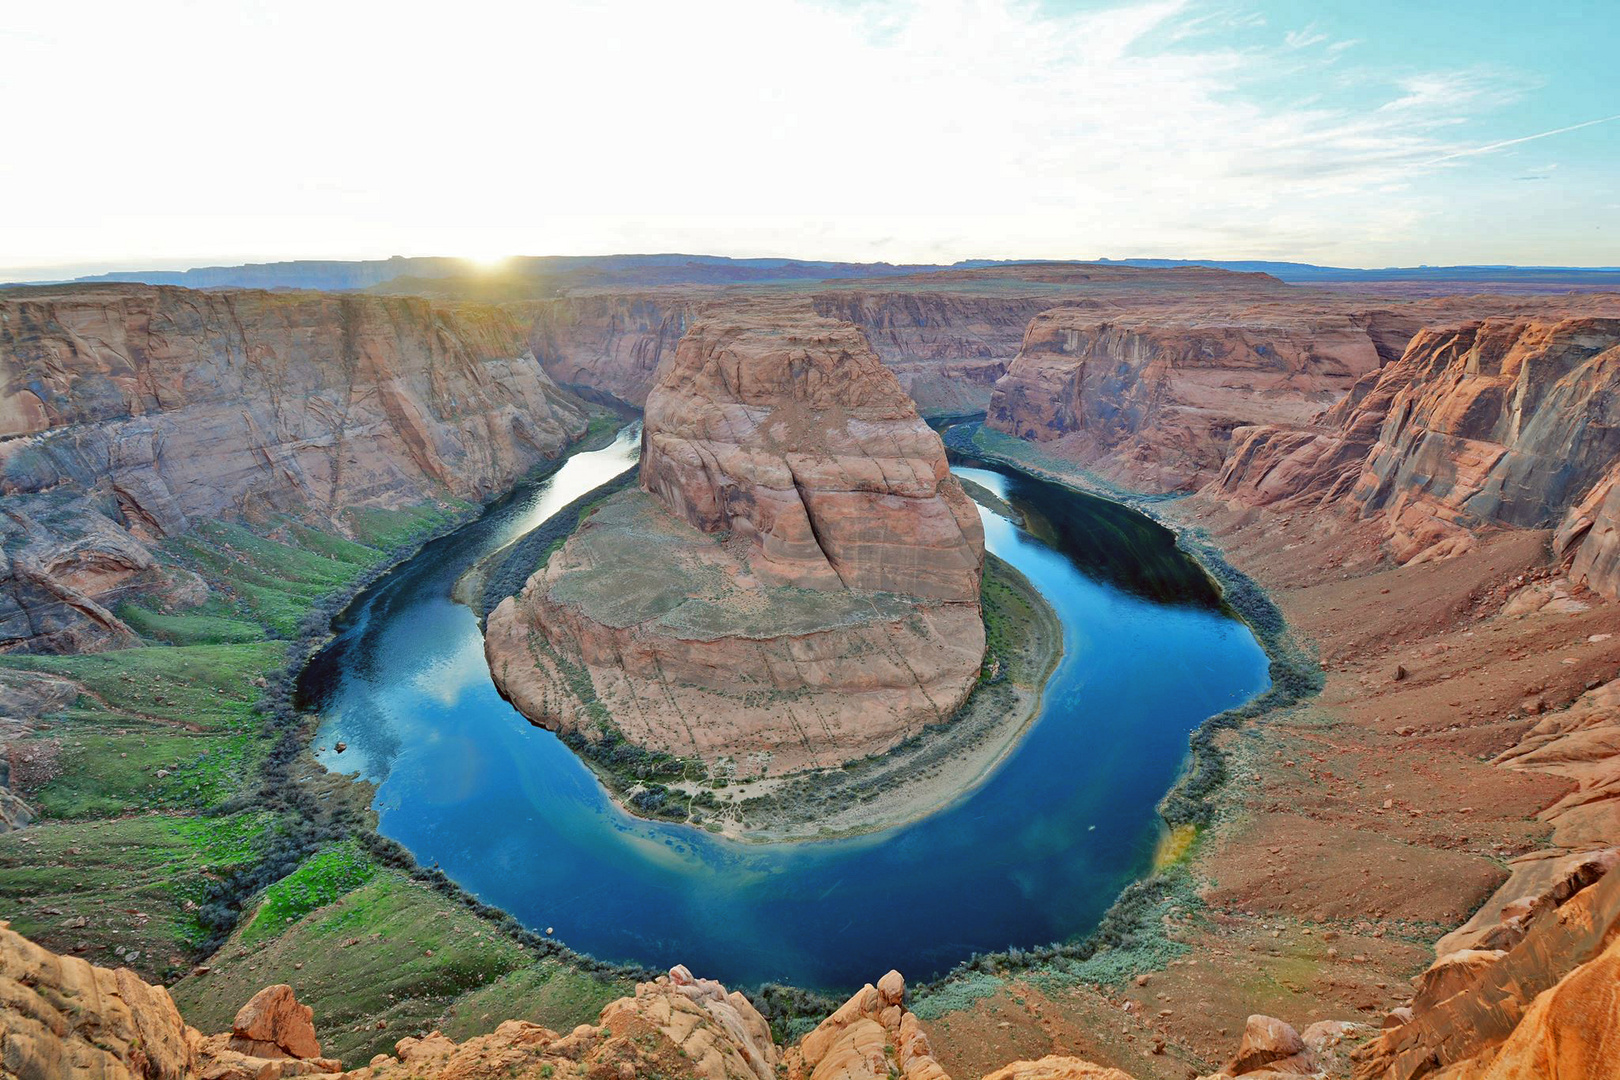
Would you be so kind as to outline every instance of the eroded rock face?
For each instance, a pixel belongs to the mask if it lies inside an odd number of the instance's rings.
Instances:
[[[1583,1055],[1579,1047],[1546,1046],[1548,1027],[1567,1022],[1579,1041],[1595,1046],[1612,1045],[1620,1035],[1620,995],[1611,984],[1593,997],[1594,973],[1613,971],[1613,944],[1620,939],[1620,874],[1610,872],[1561,902],[1540,904],[1532,899],[1525,912],[1506,915],[1523,923],[1500,955],[1487,960],[1474,956],[1455,971],[1420,977],[1411,1019],[1390,1028],[1352,1054],[1357,1080],[1411,1080],[1439,1072],[1446,1076],[1490,1076],[1489,1066],[1513,1039],[1515,1057],[1540,1053]],[[1566,1075],[1561,1073],[1507,1073],[1501,1075]],[[1436,968],[1455,966],[1443,957]],[[1554,1010],[1577,1009],[1554,1018]],[[1571,1076],[1605,1075],[1571,1072]]]
[[[0,1075],[18,1080],[290,1080],[295,1077],[335,1076],[342,1080],[545,1080],[583,1075],[598,1080],[795,1080],[894,1080],[950,1080],[934,1060],[916,1017],[904,1008],[904,980],[894,971],[863,991],[785,1054],[773,1041],[768,1023],[746,996],[678,967],[604,1007],[597,1024],[582,1024],[566,1035],[529,1022],[507,1020],[485,1034],[456,1043],[439,1032],[399,1040],[393,1055],[379,1054],[363,1067],[343,1072],[343,1063],[319,1057],[309,1013],[286,986],[268,987],[240,1011],[230,1033],[205,1036],[185,1023],[165,989],[145,983],[129,969],[110,970],[44,950],[0,923]],[[1000,1080],[1130,1080],[1126,1074],[1069,1058],[1049,1057],[1037,1062],[1019,1062],[992,1075]]]
[[[904,1008],[905,981],[898,971],[890,971],[874,986],[868,983],[784,1055],[784,1070],[788,1080],[883,1080],[903,1075],[908,1080],[949,1080],[933,1056],[929,1041],[915,1015]]]
[[[995,383],[1017,353],[1029,320],[1058,301],[1054,298],[1022,296],[978,296],[931,292],[843,291],[818,294],[812,300],[819,315],[856,324],[924,415],[968,414],[987,410]]]
[[[556,382],[589,393],[605,394],[640,408],[644,404],[660,362],[672,352],[696,317],[700,298],[662,293],[640,294],[597,294],[507,305],[507,309],[527,327],[527,342],[546,371]]]
[[[1269,425],[1238,430],[1232,455],[1210,490],[1234,504],[1280,508],[1337,504],[1386,522],[1397,561],[1441,557],[1469,547],[1474,530],[1490,525],[1530,528],[1560,526],[1556,543],[1573,560],[1578,579],[1611,595],[1619,588],[1614,520],[1620,504],[1614,493],[1620,429],[1607,420],[1620,406],[1620,319],[1585,318],[1557,321],[1493,320],[1419,332],[1400,361],[1360,381],[1344,400],[1312,426]]]
[[[1553,323],[1489,320],[1453,331],[1426,332],[1414,341],[1392,378],[1407,377],[1407,385],[1392,397],[1377,441],[1349,498],[1366,513],[1382,512],[1391,523],[1395,555],[1404,561],[1476,524],[1499,523],[1521,528],[1557,525],[1566,509],[1584,497],[1620,457],[1620,427],[1606,421],[1620,406],[1620,320],[1581,319]]]
[[[942,445],[854,328],[817,317],[805,307],[745,304],[706,313],[663,368],[646,410],[640,491],[613,496],[524,586],[489,615],[485,649],[498,686],[527,717],[546,726],[596,739],[615,733],[641,746],[699,758],[744,777],[779,774],[881,752],[929,724],[950,720],[976,682],[985,645],[978,596],[984,542],[978,512],[949,472]]]
[[[1620,463],[1617,463],[1565,516],[1554,537],[1555,550],[1570,561],[1569,579],[1608,596],[1620,596]]]
[[[520,322],[493,307],[433,305],[420,299],[116,286],[21,290],[0,301],[0,491],[12,511],[0,528],[0,646],[81,650],[125,642],[126,632],[109,610],[126,591],[157,589],[149,546],[202,520],[281,513],[330,521],[342,509],[372,506],[393,507],[447,496],[475,500],[495,493],[583,432],[587,421],[576,400],[558,390],[529,352]]]
[[[771,586],[749,570],[746,542],[723,544],[664,512],[651,496],[638,490],[607,501],[524,587],[490,613],[485,633],[486,652],[496,684],[529,719],[554,730],[600,735],[599,707],[623,737],[643,746],[717,762],[728,759],[737,776],[776,774],[880,752],[924,725],[948,720],[974,685],[983,651],[983,629],[977,603],[925,601],[890,594]]]
[[[1019,354],[995,387],[987,423],[1017,437],[1044,442],[1064,440],[1063,454],[1112,478],[1146,490],[1179,490],[1199,486],[1220,471],[1234,428],[1269,421],[1304,423],[1336,403],[1358,379],[1380,366],[1379,350],[1362,321],[1339,315],[1292,315],[1285,312],[1238,310],[1218,316],[1148,315],[1107,319],[1086,308],[1061,308],[1038,315],[1029,325]]]
[[[708,533],[737,532],[752,540],[751,565],[768,580],[810,588],[877,590],[950,601],[976,602],[983,559],[983,531],[976,509],[950,474],[941,442],[855,327],[781,305],[759,304],[720,308],[695,325],[660,373],[647,402],[641,466],[641,484],[677,516]]]
[[[1614,1075],[1620,1064],[1620,936],[1616,936],[1601,955],[1576,969],[1551,988],[1540,992],[1506,1041],[1436,1075],[1445,1080],[1527,1080],[1532,1077],[1583,1080]]]

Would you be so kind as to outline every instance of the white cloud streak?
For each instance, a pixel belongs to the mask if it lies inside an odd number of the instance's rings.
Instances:
[[[1433,165],[1464,158],[1488,154],[1517,145],[1620,120],[1620,113],[1565,126],[1530,135],[1503,140],[1452,152],[1431,160],[1425,164]],[[1556,168],[1555,164],[1546,168]]]

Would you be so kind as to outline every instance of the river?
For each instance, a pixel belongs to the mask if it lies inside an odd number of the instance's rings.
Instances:
[[[896,966],[914,981],[939,975],[975,952],[1061,941],[1090,931],[1124,885],[1149,869],[1160,828],[1154,808],[1185,760],[1188,735],[1206,716],[1241,703],[1267,686],[1267,659],[1247,627],[1220,611],[1199,568],[1174,549],[1168,533],[1130,510],[994,467],[955,465],[1026,515],[1024,528],[982,509],[988,549],[1020,569],[1052,603],[1062,621],[1065,651],[1030,731],[990,776],[947,808],[911,824],[847,839],[764,845],[738,843],[686,826],[642,821],[618,810],[589,770],[555,736],[528,723],[499,696],[488,675],[475,613],[450,599],[452,583],[469,566],[636,462],[639,425],[630,425],[607,449],[578,453],[549,479],[521,485],[475,522],[430,544],[361,595],[335,624],[336,636],[300,678],[300,699],[322,717],[317,742],[325,766],[375,781],[381,831],[485,901],[595,957],[662,968],[677,963],[737,986],[773,981],[832,990],[852,988]]]

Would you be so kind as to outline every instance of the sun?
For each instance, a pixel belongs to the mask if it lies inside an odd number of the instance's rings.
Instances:
[[[460,257],[478,269],[486,272],[496,270],[500,268],[510,260],[511,254],[504,252],[498,253],[485,251],[483,252],[463,252]]]

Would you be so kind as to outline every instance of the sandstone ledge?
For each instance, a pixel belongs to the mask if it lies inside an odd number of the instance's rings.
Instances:
[[[643,492],[626,492],[608,499],[523,590],[490,613],[485,648],[496,683],[520,711],[541,726],[597,738],[609,723],[636,745],[701,760],[740,776],[779,774],[881,752],[927,725],[950,719],[977,681],[984,631],[976,603],[950,603],[866,590],[821,591],[771,584],[754,573],[745,546],[705,534],[666,514]]]

